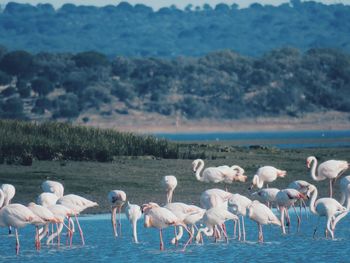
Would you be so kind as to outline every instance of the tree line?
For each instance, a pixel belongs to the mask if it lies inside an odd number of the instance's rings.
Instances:
[[[239,9],[237,5],[218,4],[213,9],[210,5],[197,6],[189,6],[184,10],[179,10],[174,6],[162,8],[156,12],[146,5],[138,4],[133,6],[125,2],[116,5],[109,5],[104,7],[65,5],[56,10],[49,4],[39,4],[35,6],[11,2],[6,5],[0,14],[0,38],[3,45],[32,52],[71,52],[75,53],[92,50],[97,50],[111,57],[118,56],[165,57],[190,56],[202,56],[210,52],[223,49],[230,49],[243,55],[260,56],[268,51],[288,45],[304,51],[314,48],[338,48],[350,52],[350,6],[339,4],[327,5],[311,1],[292,0],[278,6],[252,4],[249,8]]]
[[[74,120],[89,110],[94,110],[99,114],[110,115],[114,113],[129,115],[130,109],[147,113],[153,112],[168,116],[183,116],[189,119],[211,118],[232,119],[256,116],[274,116],[287,115],[297,117],[309,112],[333,110],[350,112],[350,55],[335,49],[310,49],[306,53],[294,48],[285,48],[273,50],[257,58],[243,56],[229,50],[217,51],[201,57],[179,57],[174,59],[117,57],[112,59],[101,53],[93,51],[77,53],[43,53],[34,54],[24,51],[8,51],[4,48],[0,48],[0,118],[52,120],[62,118]],[[103,110],[103,105],[114,105],[107,111]],[[88,116],[83,121],[89,121]]]

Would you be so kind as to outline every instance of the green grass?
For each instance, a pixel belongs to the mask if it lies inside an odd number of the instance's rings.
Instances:
[[[160,185],[161,176],[172,174],[178,178],[178,185],[174,194],[174,201],[180,201],[190,203],[199,204],[200,193],[206,189],[215,187],[224,189],[224,184],[206,184],[196,180],[191,168],[192,159],[172,159],[136,157],[132,158],[120,157],[111,162],[65,161],[34,161],[32,166],[10,165],[4,164],[0,165],[0,183],[10,183],[14,185],[17,191],[14,201],[26,204],[34,200],[41,192],[40,185],[42,181],[48,179],[60,181],[65,187],[65,194],[74,193],[96,201],[101,205],[97,208],[86,211],[91,213],[107,212],[109,208],[107,197],[108,192],[113,189],[121,189],[125,191],[129,200],[133,203],[142,204],[146,202],[154,201],[164,205],[165,199],[165,194]],[[278,179],[269,187],[285,188],[293,180],[302,179],[313,183],[320,189],[320,196],[327,196],[328,190],[328,181],[313,182],[306,166],[306,158],[310,155],[314,155],[321,161],[332,159],[346,160],[350,155],[350,148],[326,148],[282,150],[274,149],[259,149],[237,148],[226,145],[230,150],[226,152],[220,150],[223,146],[218,148],[204,145],[198,145],[196,150],[209,152],[208,147],[216,159],[205,159],[206,166],[229,165],[237,164],[244,168],[249,179],[248,183],[237,183],[229,186],[229,192],[237,192],[249,196],[248,187],[253,175],[260,166],[267,165],[272,165],[287,171],[287,176],[283,179]],[[336,198],[339,183],[337,180],[336,185]]]

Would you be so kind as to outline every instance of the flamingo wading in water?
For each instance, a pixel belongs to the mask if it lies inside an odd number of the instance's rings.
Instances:
[[[142,215],[141,207],[135,204],[130,204],[128,200],[127,203],[127,205],[125,209],[125,212],[126,216],[131,224],[132,225],[133,237],[135,243],[138,243],[137,230],[137,223],[138,219],[140,219]]]
[[[116,214],[118,211],[119,217],[118,223],[119,227],[119,235],[121,235],[121,209],[124,204],[125,204],[126,200],[126,194],[124,191],[120,190],[113,190],[109,192],[108,197],[109,202],[111,206],[111,221],[113,229],[114,235],[116,237],[118,237],[117,222],[117,216]]]

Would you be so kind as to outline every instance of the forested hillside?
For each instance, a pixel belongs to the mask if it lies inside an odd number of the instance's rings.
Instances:
[[[175,7],[163,8],[158,11],[153,11],[150,7],[140,4],[133,6],[124,1],[116,6],[109,5],[101,8],[90,6],[76,6],[72,4],[66,4],[56,11],[50,4],[34,5],[10,3],[5,6],[0,14],[0,36],[1,44],[14,50],[26,50],[30,52],[70,52],[74,53],[92,50],[96,50],[112,58],[116,56],[154,56],[158,57],[201,56],[213,51],[225,49],[230,49],[242,55],[260,56],[273,49],[292,46],[304,51],[314,48],[337,48],[350,52],[350,6],[345,6],[341,4],[333,5],[326,5],[310,1],[301,2],[297,0],[276,7],[267,5],[253,4],[248,8],[238,10],[237,5],[230,6],[223,4],[217,5],[214,9],[207,5],[200,7],[189,7],[182,11]]]
[[[0,56],[0,118],[13,118],[47,120],[60,118],[75,119],[88,111],[94,110],[96,114],[105,115],[119,114],[128,115],[130,110],[145,113],[156,113],[167,116],[183,116],[189,119],[199,119],[205,117],[223,119],[232,119],[246,117],[287,115],[292,116],[300,116],[305,113],[332,110],[350,112],[350,54],[330,49],[312,49],[304,53],[294,48],[277,49],[255,58],[240,55],[231,51],[217,51],[201,57],[191,58],[180,57],[175,59],[117,57],[111,60],[103,54],[98,52],[64,53],[42,53],[34,54],[24,51],[8,51],[1,47]],[[85,115],[83,121],[88,122],[90,117]],[[106,112],[104,105],[110,106]]]

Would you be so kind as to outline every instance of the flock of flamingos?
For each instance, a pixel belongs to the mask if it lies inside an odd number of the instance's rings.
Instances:
[[[300,201],[300,213],[303,205],[306,210],[304,199],[310,199],[309,210],[314,214],[320,217],[326,217],[327,221],[325,233],[333,239],[335,227],[339,221],[347,215],[350,205],[350,176],[343,177],[340,181],[341,198],[339,202],[332,198],[332,185],[349,167],[349,162],[338,160],[328,160],[318,165],[317,160],[313,155],[306,159],[313,180],[317,181],[329,179],[329,189],[330,197],[321,198],[317,199],[318,192],[316,186],[302,180],[294,181],[285,189],[268,188],[267,184],[272,182],[279,177],[283,178],[287,172],[271,166],[264,166],[259,168],[253,178],[250,190],[254,187],[259,189],[252,194],[253,201],[247,197],[237,193],[233,194],[227,191],[215,188],[204,191],[200,197],[200,207],[179,202],[172,202],[173,192],[177,185],[177,180],[175,176],[169,175],[163,177],[162,184],[167,194],[167,204],[162,207],[152,202],[141,205],[131,204],[127,200],[125,192],[121,190],[111,190],[107,196],[111,206],[111,218],[114,236],[118,237],[121,231],[121,221],[120,215],[122,207],[126,204],[125,213],[132,226],[134,242],[138,243],[137,230],[137,221],[144,215],[144,226],[159,229],[160,249],[164,249],[162,230],[170,226],[174,226],[174,237],[170,243],[177,244],[182,237],[185,229],[189,237],[184,246],[184,251],[194,238],[198,242],[203,242],[203,235],[214,237],[215,240],[224,238],[228,243],[225,221],[234,220],[234,234],[241,241],[245,241],[245,234],[244,217],[248,217],[258,224],[258,242],[263,242],[262,225],[272,224],[280,226],[282,233],[286,234],[285,226],[290,226],[289,208],[293,208],[297,216],[299,228],[300,218],[295,207],[296,202]],[[37,198],[37,204],[32,202],[25,206],[21,204],[11,204],[11,200],[15,194],[15,186],[8,184],[2,184],[0,188],[0,226],[9,228],[9,235],[14,227],[16,239],[16,253],[19,253],[20,246],[17,229],[29,225],[35,226],[35,246],[38,251],[41,246],[41,239],[46,238],[46,244],[52,243],[56,237],[58,247],[61,233],[64,227],[67,231],[67,243],[72,244],[72,237],[77,227],[80,234],[82,244],[85,244],[83,232],[79,223],[78,216],[85,209],[99,204],[80,196],[72,194],[64,195],[64,188],[61,183],[47,180],[43,182],[41,186],[43,191]],[[208,183],[220,183],[245,182],[247,177],[244,173],[244,169],[236,165],[204,168],[204,160],[198,159],[191,164],[197,180]],[[280,213],[278,218],[271,209],[274,205]]]

